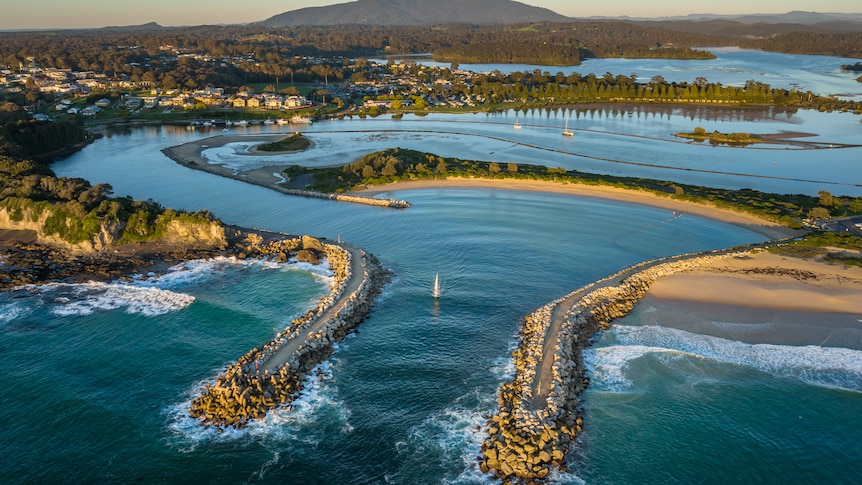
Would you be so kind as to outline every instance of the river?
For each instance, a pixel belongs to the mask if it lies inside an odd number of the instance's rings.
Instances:
[[[228,223],[342,239],[374,253],[396,275],[367,321],[334,352],[295,409],[276,413],[245,430],[222,433],[202,429],[185,415],[189,400],[229,362],[271,337],[327,291],[328,272],[292,264],[242,264],[228,260],[201,261],[160,279],[126,284],[54,286],[35,292],[0,293],[1,441],[7,446],[0,460],[0,482],[141,482],[436,483],[488,483],[476,463],[485,415],[494,410],[497,386],[511,374],[510,354],[521,317],[578,287],[637,262],[662,256],[759,241],[763,237],[741,228],[693,216],[676,217],[671,211],[584,197],[477,189],[425,189],[392,193],[412,203],[410,210],[395,210],[294,197],[182,167],[160,154],[162,148],[222,133],[151,126],[113,133],[53,166],[57,174],[110,183],[117,192],[187,210],[208,209]],[[586,396],[586,429],[580,446],[567,459],[570,471],[553,476],[557,483],[728,482],[859,482],[862,448],[857,431],[862,425],[862,355],[854,349],[780,346],[768,349],[654,326],[648,308],[643,307],[603,335],[588,359],[593,383]],[[804,150],[789,146],[764,149],[697,146],[674,142],[669,133],[700,125],[721,131],[809,131],[825,143],[852,143],[858,138],[859,120],[849,115],[802,112],[747,120],[728,115],[695,117],[639,111],[570,114],[575,138],[568,143],[558,132],[566,116],[562,111],[520,114],[523,130],[513,131],[514,113],[367,119],[315,123],[305,131],[318,148],[290,159],[310,165],[342,163],[382,147],[403,146],[451,156],[555,165],[610,173],[645,174],[725,186],[859,195],[859,148]],[[264,163],[237,156],[229,146],[207,155],[224,163]],[[825,354],[843,369],[839,376],[810,357]],[[639,166],[572,155],[566,152],[672,167]],[[431,293],[435,273],[441,276],[442,296],[436,303]],[[717,168],[734,176],[690,171]]]

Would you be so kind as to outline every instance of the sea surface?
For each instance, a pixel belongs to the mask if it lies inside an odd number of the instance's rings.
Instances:
[[[52,167],[60,175],[110,183],[116,192],[186,210],[208,209],[229,224],[346,240],[375,254],[395,274],[369,318],[308,381],[308,390],[294,409],[279,411],[244,430],[220,433],[200,427],[185,414],[190,400],[233,360],[272,337],[329,290],[329,268],[221,259],[185,263],[163,276],[141,275],[126,283],[33,286],[0,294],[0,444],[0,483],[186,483],[492,483],[476,464],[485,416],[495,409],[498,384],[512,375],[511,356],[521,317],[552,300],[627,266],[656,257],[760,241],[762,236],[735,226],[665,210],[585,197],[475,189],[422,189],[390,193],[411,202],[411,209],[395,210],[294,197],[179,166],[159,152],[163,148],[220,134],[167,127],[118,130]],[[862,352],[855,347],[745,343],[664,327],[644,305],[599,336],[587,358],[592,380],[584,402],[586,429],[576,450],[567,457],[569,471],[554,474],[555,483],[860,483],[862,455]],[[721,167],[753,173],[787,165],[801,178],[833,181],[832,185],[748,176],[744,181],[814,193],[820,188],[859,195],[858,149],[799,151],[791,146],[775,151],[673,145],[668,130],[695,125],[810,131],[827,143],[847,143],[860,128],[857,116],[800,112],[755,120],[638,112],[598,112],[569,121],[577,130],[573,144],[586,153],[658,165]],[[559,126],[564,114],[519,113],[523,134],[512,131],[513,113],[335,121],[311,125],[306,132],[318,148],[294,159],[310,165],[343,163],[381,147],[406,146],[446,155],[576,167],[594,163],[599,171],[628,173],[639,168],[559,153]],[[225,147],[205,154],[224,163],[269,165],[237,154],[243,147]],[[692,177],[731,186],[739,177],[702,172]],[[437,302],[430,296],[435,273],[440,273],[443,295]],[[690,171],[646,167],[644,172],[684,175]],[[600,130],[622,134],[593,139]],[[519,136],[537,149],[514,143]]]

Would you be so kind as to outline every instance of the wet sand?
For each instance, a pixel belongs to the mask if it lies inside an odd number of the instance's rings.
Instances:
[[[758,252],[744,258],[725,258],[699,268],[664,277],[654,283],[640,305],[647,310],[642,315],[643,324],[657,324],[702,334],[751,343],[767,343],[787,345],[815,345],[838,346],[862,350],[862,268],[829,264],[819,260],[785,257],[765,252]]]

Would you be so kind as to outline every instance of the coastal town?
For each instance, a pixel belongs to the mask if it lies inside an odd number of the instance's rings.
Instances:
[[[443,0],[418,7],[413,0],[362,1],[302,9],[247,23],[185,24],[177,15],[188,5],[120,7],[137,19],[167,11],[172,27],[153,23],[88,29],[65,18],[59,30],[0,28],[0,355],[4,419],[0,484],[86,482],[491,483],[518,485],[554,483],[749,482],[862,483],[859,400],[862,384],[862,185],[858,174],[862,65],[862,14],[791,13],[763,16],[640,20],[629,18],[580,20],[511,0]],[[213,0],[192,15],[228,10],[230,23],[262,5],[235,7]],[[74,9],[111,26],[104,13],[76,5]]]
[[[160,86],[147,76],[41,67],[31,58],[15,67],[0,68],[0,93],[13,94],[35,93],[27,99],[33,102],[26,107],[36,119],[48,120],[74,115],[92,118],[107,110],[131,114],[150,113],[166,115],[175,112],[213,111],[314,113],[328,105],[376,114],[382,109],[408,109],[477,107],[486,101],[482,94],[470,94],[471,79],[478,74],[463,70],[421,66],[412,61],[380,63],[363,59],[303,58],[294,59],[294,64],[316,66],[345,65],[357,73],[350,79],[298,84],[288,81],[263,87],[260,92],[245,86],[237,88],[210,85],[198,88]],[[162,63],[176,63],[186,59],[202,62],[226,64],[252,61],[248,59],[213,59],[208,56],[175,51],[173,56],[166,54],[158,59]],[[132,70],[139,71],[149,66],[129,65]],[[503,102],[515,102],[504,98]]]

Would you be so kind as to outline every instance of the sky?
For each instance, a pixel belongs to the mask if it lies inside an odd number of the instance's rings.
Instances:
[[[346,2],[337,0],[257,0],[249,4],[232,0],[148,0],[144,2],[127,2],[120,0],[6,0],[0,11],[0,30],[71,28],[85,28],[132,25],[155,22],[164,26],[243,23],[263,20],[277,14],[305,7],[329,5]],[[824,12],[862,13],[862,3],[858,0],[821,0],[815,3],[810,0],[724,0],[717,2],[700,2],[689,0],[616,0],[609,2],[578,2],[571,0],[522,0],[521,3],[550,9],[560,14],[574,17],[607,16],[653,17],[708,13],[728,15],[754,13],[783,13],[796,10]]]

